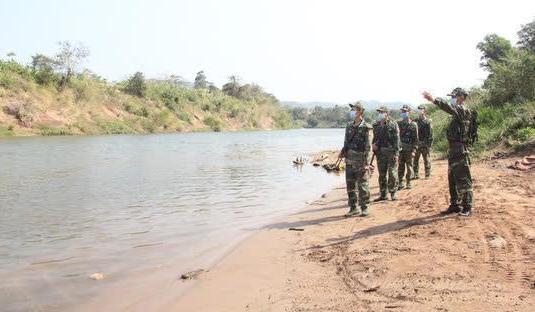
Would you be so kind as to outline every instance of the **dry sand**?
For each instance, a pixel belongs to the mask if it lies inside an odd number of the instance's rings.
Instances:
[[[399,192],[399,201],[390,201],[372,205],[370,217],[343,218],[347,205],[345,190],[342,186],[320,198],[304,210],[282,221],[268,225],[242,243],[218,264],[196,280],[186,281],[192,287],[184,294],[161,309],[168,311],[535,311],[535,234],[534,171],[520,172],[506,168],[514,159],[504,159],[484,162],[474,165],[472,171],[475,187],[475,213],[472,217],[442,216],[438,213],[448,206],[447,166],[445,161],[435,161],[431,179],[413,181],[414,189]],[[377,172],[372,176],[372,197],[377,195]],[[302,231],[288,231],[291,227],[305,229]]]

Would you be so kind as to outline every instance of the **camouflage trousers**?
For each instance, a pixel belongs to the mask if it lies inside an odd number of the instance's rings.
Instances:
[[[399,185],[403,185],[404,180],[404,176],[405,174],[405,179],[407,183],[408,186],[413,176],[413,157],[412,150],[402,150],[399,156],[398,173]]]
[[[379,182],[380,192],[382,197],[386,197],[387,192],[393,193],[397,191],[398,183],[397,168],[398,158],[396,154],[392,152],[380,152],[380,150],[377,154],[377,164],[379,175]]]
[[[353,210],[356,206],[357,202],[357,189],[358,191],[358,203],[361,208],[366,208],[370,201],[369,183],[368,183],[370,175],[369,171],[365,168],[365,164],[359,165],[347,164],[345,169],[346,181],[346,186],[348,197],[348,204]]]
[[[468,153],[463,155],[459,155],[452,157],[453,156],[448,157],[448,177],[450,197],[450,204],[456,206],[462,204],[463,207],[471,208],[473,197],[472,182],[470,170],[470,161]]]
[[[414,177],[419,177],[419,164],[420,156],[422,156],[424,164],[425,172],[425,176],[428,177],[430,176],[431,170],[430,151],[430,147],[426,146],[419,146],[417,149],[414,159],[413,164]]]

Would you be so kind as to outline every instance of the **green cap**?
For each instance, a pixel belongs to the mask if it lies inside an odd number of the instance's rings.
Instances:
[[[377,112],[387,112],[390,110],[385,106],[380,106],[377,110]]]
[[[412,111],[411,110],[411,109],[409,105],[406,104],[402,106],[400,110],[406,112]]]
[[[419,105],[417,108],[420,110],[425,109],[426,109],[425,105]]]
[[[360,101],[356,101],[358,102],[350,103],[349,102],[349,106],[354,110],[363,112],[365,110],[363,106]]]
[[[467,97],[468,95],[468,93],[462,88],[458,87],[454,89],[453,90],[448,96],[462,96]]]

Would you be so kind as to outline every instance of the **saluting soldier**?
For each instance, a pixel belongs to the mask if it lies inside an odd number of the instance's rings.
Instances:
[[[450,196],[450,206],[442,213],[459,213],[459,215],[467,217],[471,215],[472,211],[473,199],[472,181],[470,169],[469,147],[474,143],[477,138],[477,125],[476,121],[477,113],[464,105],[468,94],[463,88],[455,88],[450,95],[450,102],[442,98],[435,98],[428,92],[423,93],[424,98],[452,116],[447,129],[447,137],[449,145],[448,154],[448,177]]]

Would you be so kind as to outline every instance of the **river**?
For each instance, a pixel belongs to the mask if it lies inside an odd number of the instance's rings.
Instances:
[[[0,138],[0,301],[4,311],[51,310],[65,310],[101,293],[105,283],[112,285],[140,272],[147,274],[156,268],[171,267],[178,276],[180,272],[209,266],[246,235],[304,207],[306,201],[316,199],[323,193],[342,183],[343,177],[328,174],[310,165],[295,168],[290,161],[296,157],[327,149],[339,149],[343,141],[343,129],[304,129],[299,130],[78,137]],[[91,281],[88,276],[96,272],[104,273],[104,281]]]

